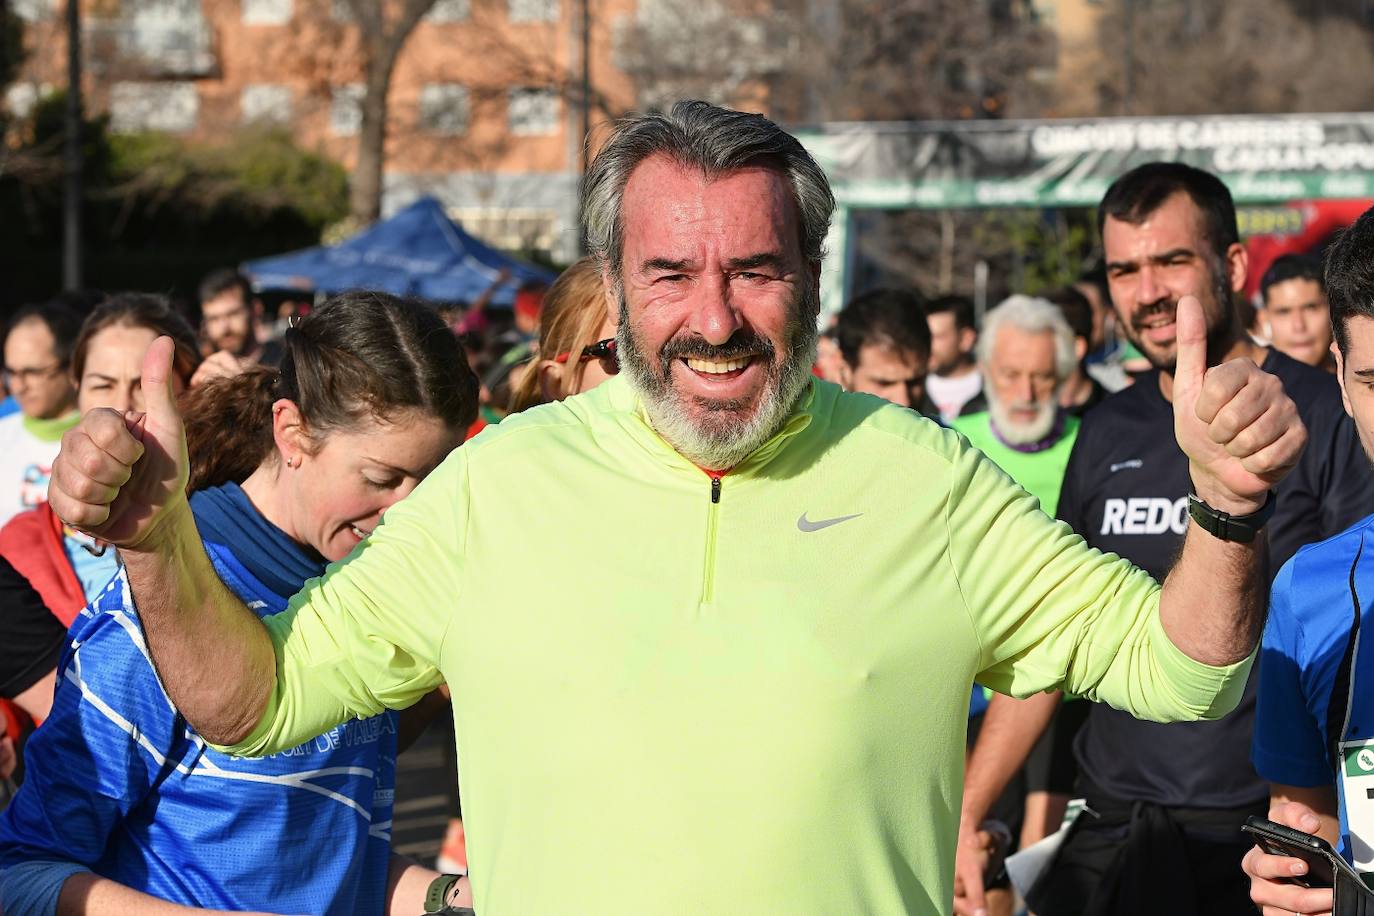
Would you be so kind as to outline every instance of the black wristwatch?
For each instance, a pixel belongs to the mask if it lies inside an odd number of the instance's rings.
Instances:
[[[429,886],[426,894],[424,903],[425,907],[424,912],[425,916],[433,916],[437,914],[456,913],[465,911],[449,906],[449,897],[456,894],[458,884],[461,879],[461,875],[444,874],[433,880]]]
[[[1271,489],[1263,506],[1256,512],[1241,516],[1234,516],[1213,508],[1192,493],[1188,498],[1189,514],[1195,522],[1206,531],[1220,540],[1244,543],[1252,542],[1262,527],[1273,515],[1277,502],[1275,493]]]

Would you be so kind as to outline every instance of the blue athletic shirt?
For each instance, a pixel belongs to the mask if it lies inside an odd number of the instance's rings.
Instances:
[[[75,621],[61,661],[52,714],[28,743],[26,780],[0,821],[0,909],[8,914],[53,913],[63,880],[85,869],[147,893],[185,905],[293,913],[382,914],[387,884],[396,752],[396,712],[354,720],[287,751],[258,760],[224,755],[208,747],[171,705],[148,658],[140,623],[122,570]],[[282,611],[290,595],[324,567],[255,511],[238,486],[233,484],[194,494],[191,505],[208,553],[223,582],[261,617]],[[214,646],[205,646],[205,664],[214,666]]]
[[[1256,771],[1269,782],[1300,787],[1336,786],[1340,800],[1341,851],[1349,859],[1361,859],[1360,849],[1352,848],[1350,822],[1343,782],[1340,743],[1374,739],[1374,514],[1336,536],[1301,549],[1282,568],[1272,586],[1270,609],[1258,666],[1257,710],[1251,754]],[[1374,837],[1366,834],[1357,845],[1367,850]]]
[[[88,536],[68,531],[63,534],[63,548],[72,569],[82,588],[82,592],[88,603],[94,601],[103,591],[105,586],[119,569],[117,550],[111,545],[105,545]]]

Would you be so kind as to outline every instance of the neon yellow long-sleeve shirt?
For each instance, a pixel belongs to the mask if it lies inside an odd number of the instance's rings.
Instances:
[[[1221,715],[1237,702],[1248,663],[1211,669],[1175,649],[1158,622],[1158,585],[1122,560],[1092,550],[959,436],[902,409],[819,382],[782,432],[713,488],[711,480],[651,431],[626,384],[618,378],[583,396],[513,417],[455,452],[350,557],[307,585],[287,612],[267,621],[279,658],[277,690],[258,728],[234,752],[260,754],[286,748],[347,718],[407,705],[445,678],[451,687],[477,910],[484,914],[934,914],[950,909],[968,694],[973,680],[1019,696],[1056,686],[1160,720]]]

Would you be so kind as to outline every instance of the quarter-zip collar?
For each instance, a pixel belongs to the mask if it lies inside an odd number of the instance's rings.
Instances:
[[[602,387],[623,423],[636,442],[657,459],[667,465],[699,477],[704,471],[682,455],[653,429],[643,404],[623,376],[618,376],[603,383]],[[733,468],[718,470],[714,474],[728,474],[732,480],[754,476],[783,450],[796,437],[812,424],[817,400],[817,381],[812,379],[799,399],[798,404],[779,431]]]

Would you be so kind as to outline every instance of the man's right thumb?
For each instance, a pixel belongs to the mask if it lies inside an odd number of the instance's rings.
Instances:
[[[150,345],[145,355],[142,371],[141,382],[146,412],[161,419],[176,413],[173,364],[175,353],[175,343],[170,336],[160,336]]]
[[[1174,374],[1174,386],[1184,385],[1194,391],[1200,390],[1203,377],[1207,369],[1207,333],[1206,322],[1200,302],[1194,296],[1184,296],[1179,300],[1176,310],[1176,364]]]

